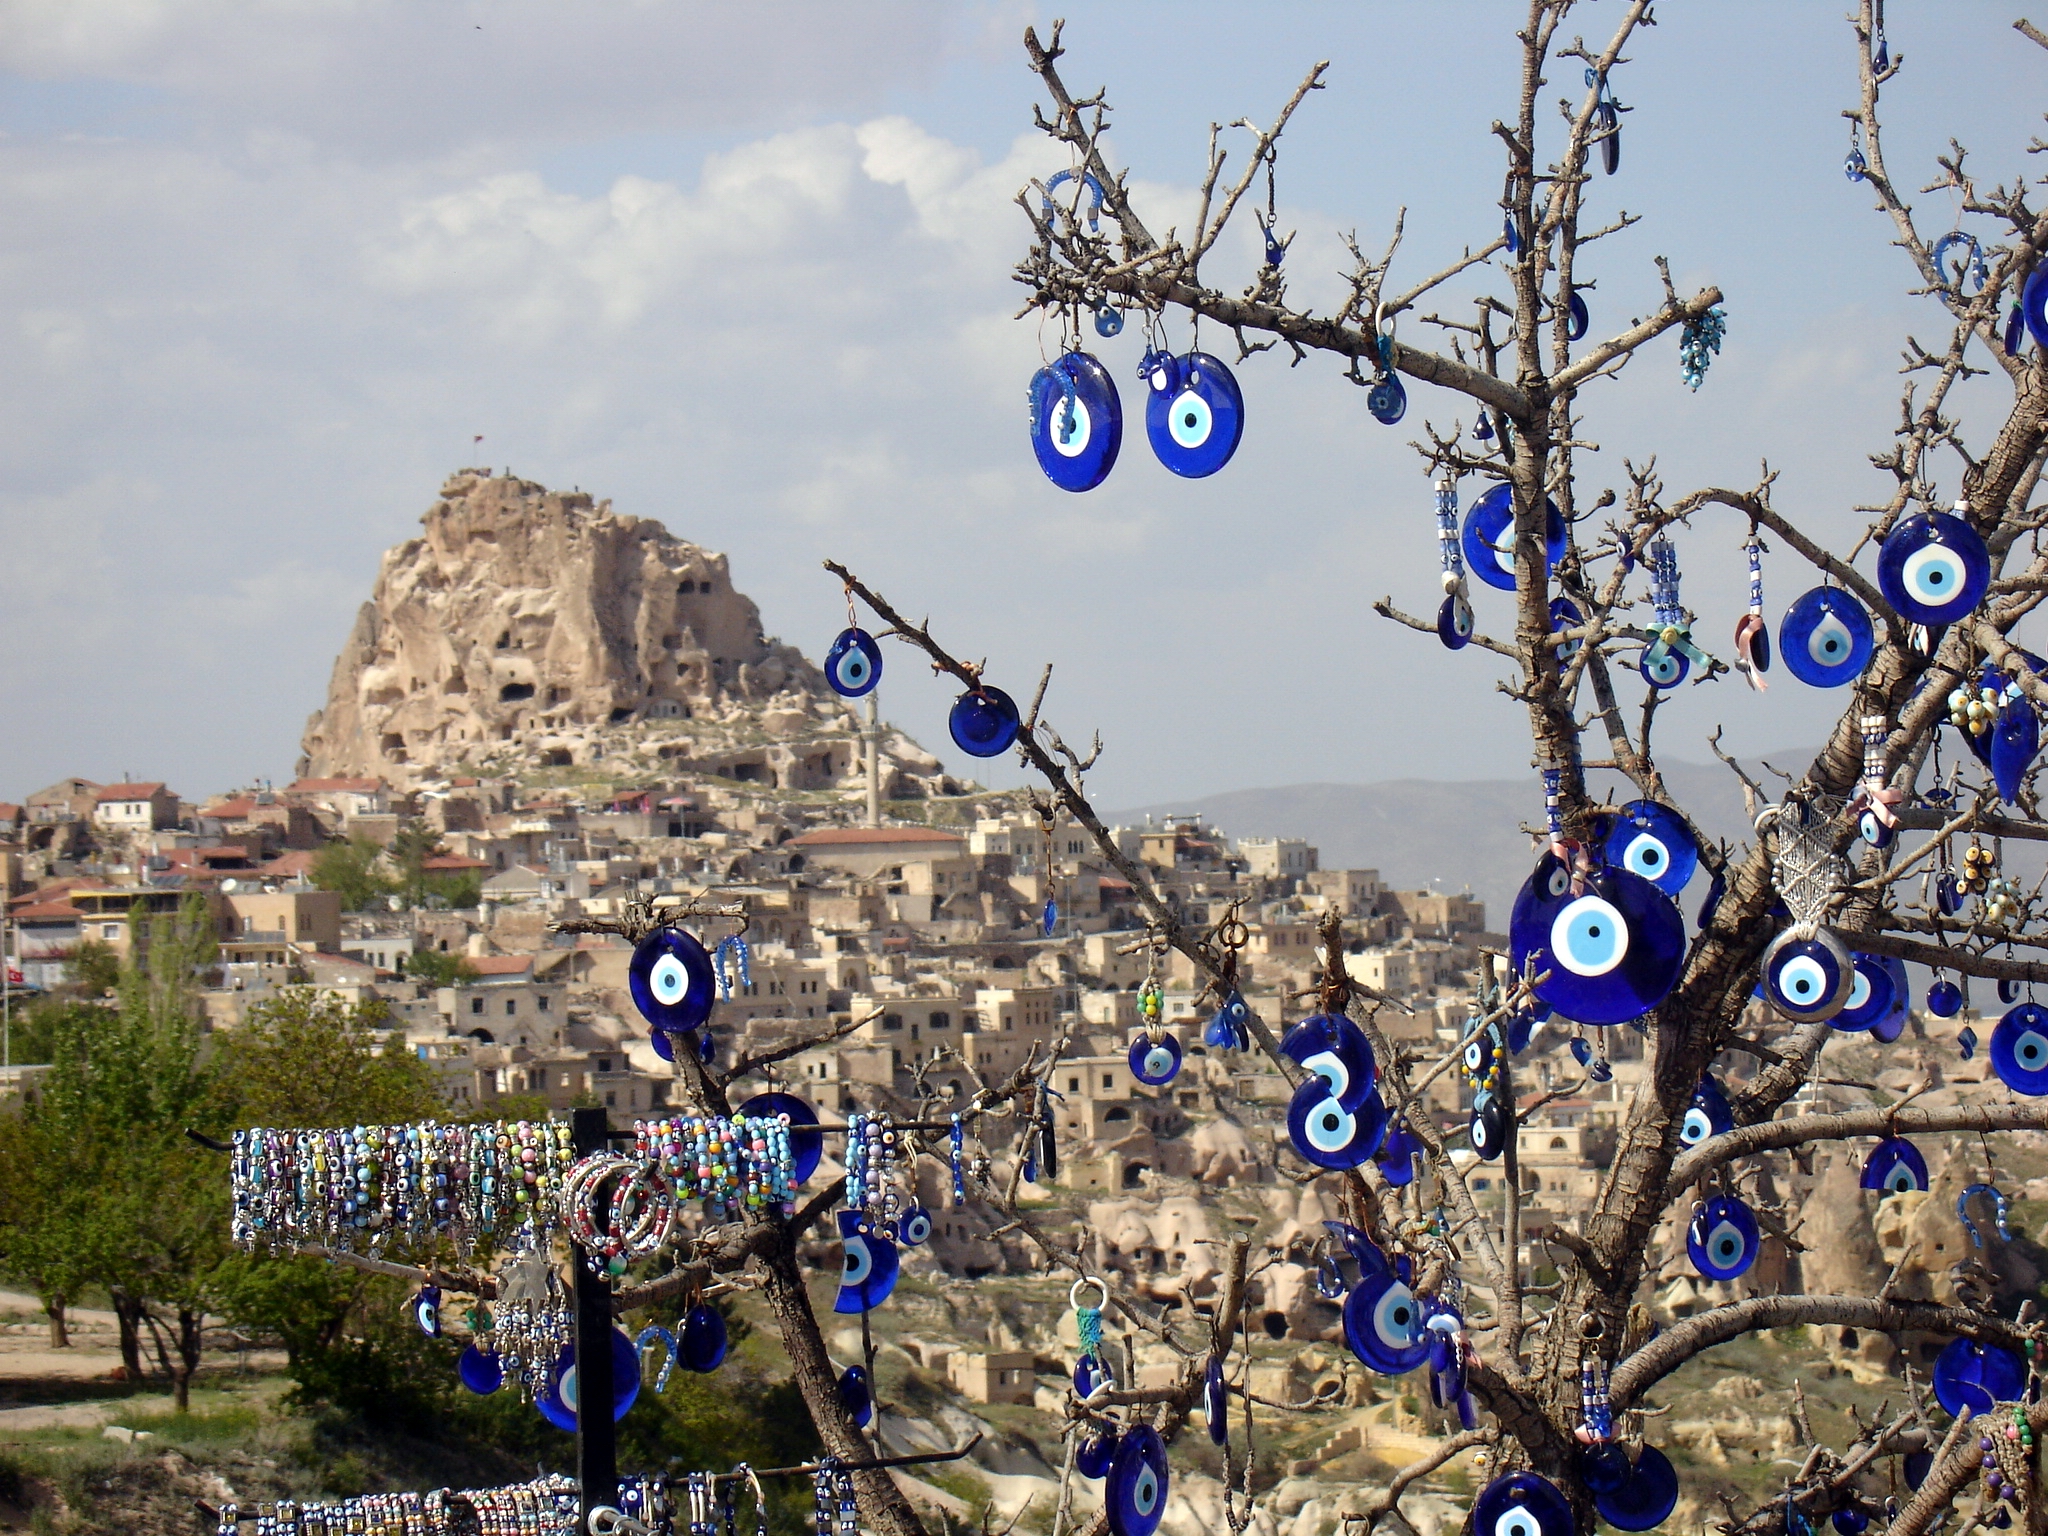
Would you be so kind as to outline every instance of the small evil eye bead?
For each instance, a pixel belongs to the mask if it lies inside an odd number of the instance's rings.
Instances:
[[[849,627],[836,638],[827,653],[823,669],[828,683],[841,697],[855,698],[865,696],[878,684],[882,669],[882,660],[878,643],[865,631],[857,627]]]
[[[1684,681],[1689,671],[1689,661],[1683,654],[1674,650],[1667,650],[1653,656],[1647,651],[1639,665],[1639,672],[1647,683],[1659,689],[1672,689]]]

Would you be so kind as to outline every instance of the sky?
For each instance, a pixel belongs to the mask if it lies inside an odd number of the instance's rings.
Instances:
[[[299,737],[385,549],[411,535],[449,470],[474,462],[597,494],[728,556],[770,631],[818,658],[845,618],[824,558],[838,558],[1017,695],[1054,664],[1045,714],[1071,740],[1106,739],[1090,790],[1106,806],[1297,782],[1528,774],[1522,713],[1494,690],[1505,666],[1378,619],[1376,597],[1428,613],[1438,596],[1432,490],[1409,441],[1472,413],[1461,398],[1412,382],[1408,420],[1382,428],[1332,361],[1261,354],[1237,367],[1248,423],[1235,460],[1203,482],[1169,475],[1143,441],[1138,328],[1094,345],[1119,382],[1132,430],[1106,484],[1079,496],[1052,487],[1029,452],[1024,391],[1053,336],[1019,319],[1020,187],[1066,162],[1030,125],[1036,90],[1019,39],[1053,13],[1015,4],[442,0],[11,0],[0,19],[0,799],[65,776],[161,778],[189,797],[291,771]],[[1697,395],[1679,383],[1675,334],[1587,395],[1580,504],[1653,456],[1671,494],[1779,471],[1774,504],[1840,544],[1887,485],[1868,465],[1897,419],[1904,338],[1945,336],[1869,195],[1841,175],[1855,62],[1840,3],[1665,0],[1613,79],[1626,114],[1621,171],[1590,189],[1590,207],[1643,220],[1580,256],[1596,336],[1655,305],[1661,253],[1682,291],[1725,290],[1729,340]],[[1278,189],[1293,297],[1325,309],[1341,297],[1342,232],[1377,250],[1407,209],[1394,281],[1414,280],[1496,233],[1502,157],[1488,124],[1513,112],[1518,4],[1411,0],[1259,7],[1072,0],[1062,70],[1077,93],[1106,85],[1116,112],[1109,150],[1154,231],[1190,220],[1210,122],[1270,118],[1313,62],[1331,68],[1284,138]],[[2027,174],[2048,63],[2001,4],[1892,0],[1887,153],[1900,184],[1919,189],[1953,136],[1989,182]],[[1731,681],[1683,690],[1658,720],[1664,751],[1699,760],[1716,724],[1738,750],[1814,739],[1845,698],[1817,698],[1781,672],[1766,696]],[[1723,656],[1746,595],[1739,519],[1709,511],[1676,540],[1701,640]],[[1012,762],[967,763],[945,738],[948,693],[906,648],[888,651],[883,710],[959,770],[1016,784]],[[1211,255],[1208,280],[1234,292],[1259,261],[1250,221]],[[1815,579],[1782,549],[1766,562],[1772,618]],[[1566,30],[1603,43],[1619,5],[1582,0]],[[1544,95],[1548,150],[1577,68],[1558,66]],[[1445,313],[1504,283],[1483,268],[1444,291]],[[1479,590],[1480,627],[1506,629],[1509,598]],[[1944,192],[1915,197],[1932,234],[1954,218]],[[1965,423],[1989,421],[1997,380],[1963,399]]]

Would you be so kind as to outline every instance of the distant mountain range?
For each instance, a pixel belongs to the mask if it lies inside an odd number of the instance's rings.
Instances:
[[[1111,824],[1142,824],[1147,816],[1198,815],[1231,836],[1302,837],[1318,848],[1323,868],[1374,868],[1391,887],[1469,890],[1486,902],[1489,927],[1501,932],[1514,898],[1536,857],[1524,827],[1543,824],[1541,780],[1533,771],[1526,779],[1463,781],[1400,779],[1361,784],[1321,783],[1239,790],[1108,813]],[[1737,843],[1753,840],[1739,782],[1726,766],[1669,760],[1660,764],[1672,799],[1688,813],[1705,836]],[[1795,775],[1812,759],[1815,748],[1764,753],[1761,758]],[[1617,773],[1595,772],[1595,788],[1620,802],[1634,797],[1632,787]],[[1689,911],[1704,898],[1705,876],[1699,876],[1684,898]],[[1761,782],[1780,788],[1749,756],[1743,767]]]

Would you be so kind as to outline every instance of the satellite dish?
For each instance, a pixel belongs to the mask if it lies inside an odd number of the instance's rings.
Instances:
[[[220,889],[225,893],[232,893],[240,887],[238,881],[233,878],[227,878],[222,880]]]

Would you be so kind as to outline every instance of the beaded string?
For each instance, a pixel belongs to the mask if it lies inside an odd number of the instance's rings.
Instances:
[[[835,1474],[837,1501],[837,1536],[858,1536],[858,1505],[851,1471],[841,1468]]]
[[[1562,770],[1555,766],[1545,766],[1542,771],[1548,835],[1551,851],[1561,859],[1569,861],[1572,852],[1570,844],[1565,838],[1561,802]]]
[[[1694,392],[1702,386],[1713,355],[1719,354],[1725,335],[1726,319],[1724,310],[1717,306],[1705,314],[1686,320],[1682,333],[1680,355],[1682,381]]]
[[[1758,643],[1768,646],[1768,628],[1763,616],[1763,582],[1762,559],[1766,546],[1753,529],[1744,545],[1749,567],[1749,603],[1747,611],[1738,621],[1735,632],[1736,668],[1755,691],[1767,691],[1768,685],[1755,652]],[[1767,651],[1763,661],[1768,664]]]
[[[361,1495],[329,1502],[261,1502],[246,1516],[235,1502],[222,1503],[217,1513],[216,1536],[237,1536],[241,1522],[253,1523],[257,1536],[444,1536],[575,1536],[579,1529],[578,1484],[559,1473],[522,1484],[479,1490],[412,1492]],[[635,1514],[659,1532],[667,1532],[666,1501],[641,1494],[637,1502],[658,1518]],[[621,1505],[632,1495],[657,1479],[622,1480]]]
[[[735,933],[719,941],[714,954],[714,968],[723,998],[729,1000],[734,995],[736,970],[738,986],[751,986],[750,951],[744,937]]]
[[[836,1464],[831,1458],[824,1458],[819,1463],[813,1475],[814,1487],[813,1523],[815,1536],[832,1536],[834,1521],[832,1475]]]
[[[745,1210],[775,1209],[787,1216],[793,1209],[795,1181],[788,1115],[769,1117],[723,1117],[679,1116],[657,1121],[635,1120],[635,1149],[639,1157],[658,1166],[674,1182],[677,1197],[703,1199],[715,1219],[735,1219]]]
[[[1436,480],[1436,515],[1443,588],[1448,593],[1462,589],[1466,582],[1458,529],[1458,507],[1455,481],[1449,475]],[[1486,433],[1477,435],[1490,436],[1490,426]]]
[[[950,1160],[953,1194],[953,1202],[956,1207],[965,1204],[967,1197],[964,1172],[964,1127],[961,1115],[956,1113],[951,1116],[950,1135]]]

